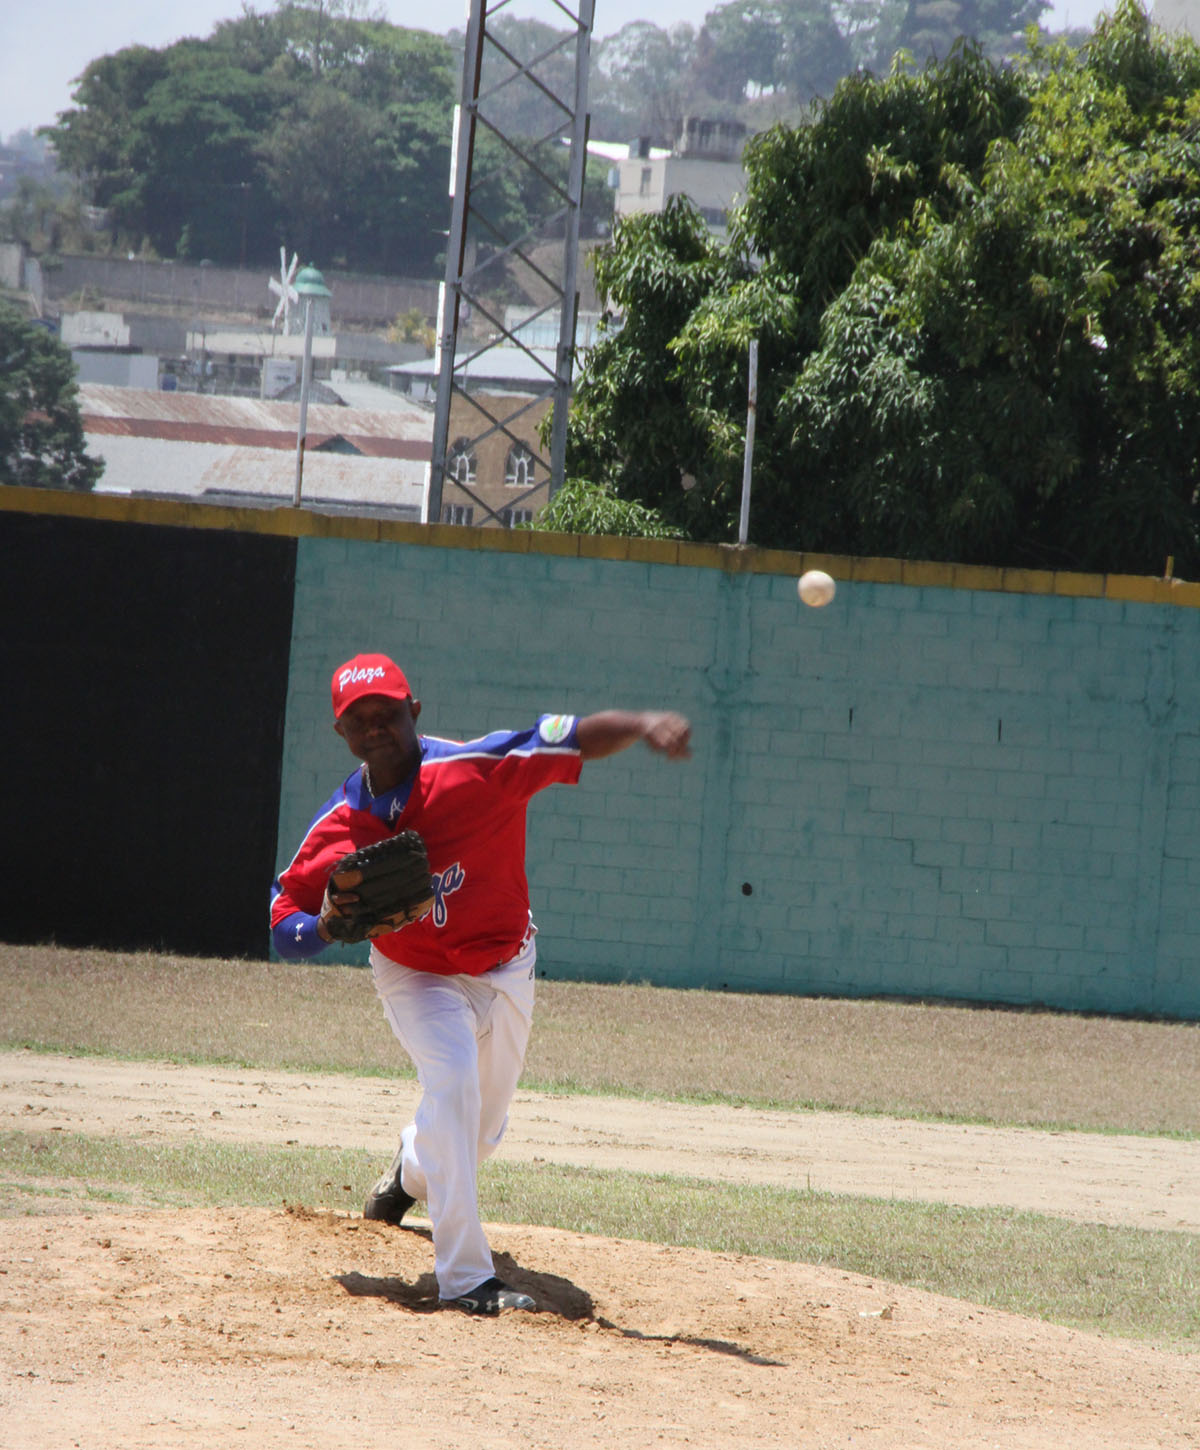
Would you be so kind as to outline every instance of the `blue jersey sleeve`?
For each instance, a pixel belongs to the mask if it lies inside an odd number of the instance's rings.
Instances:
[[[275,924],[271,933],[273,946],[280,957],[287,960],[296,960],[314,957],[330,945],[316,932],[318,917],[301,911],[296,911]]]
[[[424,757],[426,761],[488,757],[499,760],[509,756],[551,755],[558,754],[568,755],[580,753],[577,734],[578,722],[577,716],[562,714],[540,715],[534,726],[520,731],[499,730],[467,742],[458,742],[431,736],[423,737]]]
[[[577,717],[570,715],[541,715],[535,725],[520,731],[496,731],[468,742],[456,742],[433,737],[423,737],[424,756],[422,769],[430,775],[453,770],[460,764],[469,762],[499,790],[504,790],[515,799],[527,799],[546,786],[558,783],[573,784],[578,780],[582,758],[577,732]]]

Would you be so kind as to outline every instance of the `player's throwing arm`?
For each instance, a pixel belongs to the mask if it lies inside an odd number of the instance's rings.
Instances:
[[[602,758],[627,748],[641,740],[652,750],[671,759],[687,759],[691,756],[690,742],[691,734],[689,722],[683,716],[673,712],[632,712],[611,709],[579,719],[577,735],[581,753],[585,760]]]

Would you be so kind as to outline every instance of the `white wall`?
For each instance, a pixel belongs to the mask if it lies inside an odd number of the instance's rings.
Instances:
[[[157,357],[147,355],[74,349],[72,353],[79,382],[143,389],[157,391],[159,365]]]

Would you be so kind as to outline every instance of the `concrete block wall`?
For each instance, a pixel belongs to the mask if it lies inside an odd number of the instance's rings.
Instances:
[[[540,711],[662,706],[684,710],[695,724],[695,759],[678,767],[638,749],[586,767],[580,787],[544,791],[530,806],[529,869],[543,971],[554,977],[800,993],[934,997],[1200,1017],[1200,589],[1193,585],[857,560],[822,561],[843,582],[831,607],[810,611],[797,602],[794,579],[813,557],[634,541],[379,525],[368,535],[300,538],[280,823],[280,861],[285,861],[314,809],[353,764],[329,725],[328,678],[337,662],[363,648],[396,654],[424,703],[423,730],[461,738],[532,721]]]
[[[112,301],[125,300],[130,304],[173,305],[186,309],[193,317],[200,309],[233,309],[270,316],[277,302],[268,285],[269,267],[234,268],[87,255],[62,256],[59,265],[45,273],[47,297],[63,302],[87,290]],[[414,307],[430,318],[437,314],[437,282],[340,272],[324,267],[323,274],[333,293],[331,304],[334,323],[361,323],[385,326],[399,314]]]
[[[751,695],[767,726],[754,730],[734,773],[737,812],[729,854],[751,884],[756,866],[764,884],[738,906],[745,950],[735,958],[748,973],[756,953],[788,990],[914,995],[1191,1015],[1200,1001],[1200,898],[1196,894],[1195,752],[1190,747],[1200,706],[1195,667],[1200,654],[1196,612],[1117,600],[879,583],[850,585],[821,615],[796,615],[789,580],[777,579],[758,591],[750,629]],[[796,770],[787,772],[782,752],[795,753]],[[812,648],[795,649],[799,629]]]
[[[552,976],[785,992],[932,997],[1200,1017],[1200,583],[1000,570],[331,518],[306,509],[244,510],[12,487],[0,490],[0,514],[28,514],[50,553],[63,554],[82,519],[98,525],[97,546],[129,552],[124,527],[144,529],[150,558],[176,558],[182,530],[230,536],[216,554],[245,555],[246,533],[275,537],[288,561],[238,635],[269,669],[254,725],[268,754],[251,771],[272,797],[279,778],[277,865],[287,860],[312,813],[353,765],[330,725],[328,678],[335,665],[358,648],[384,648],[402,659],[424,701],[423,728],[456,737],[531,721],[541,710],[585,712],[614,704],[681,708],[695,723],[695,760],[676,767],[637,749],[587,767],[580,787],[546,790],[531,803],[529,867],[543,970]],[[46,619],[37,645],[49,659],[78,649],[87,591]],[[247,702],[237,670],[203,677],[205,710],[223,730]],[[228,792],[197,793],[189,817],[195,839],[220,840],[230,821]],[[836,602],[819,612],[797,604],[795,577],[816,564],[840,579]],[[141,737],[126,730],[102,751],[103,772],[120,781],[145,766]],[[266,952],[266,883],[241,880],[251,934],[237,952]],[[149,656],[179,651],[171,611],[142,612]],[[64,899],[52,923],[61,940],[86,941],[90,924]],[[179,913],[172,951],[212,950]],[[8,642],[10,674],[20,680],[28,641],[18,630]],[[143,848],[130,821],[117,857]],[[139,918],[113,947],[143,945]],[[73,782],[64,777],[57,813],[74,808]]]

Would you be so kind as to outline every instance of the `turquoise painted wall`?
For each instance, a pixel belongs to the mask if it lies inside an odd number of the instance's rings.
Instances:
[[[586,767],[581,786],[544,791],[530,807],[530,878],[543,970],[551,977],[811,994],[924,996],[1200,1017],[1200,610],[1158,603],[877,582],[845,582],[827,610],[798,604],[793,574],[346,539],[300,538],[280,820],[280,864],[288,858],[313,811],[353,764],[330,726],[328,679],[336,664],[359,649],[394,653],[423,702],[422,728],[458,738],[531,722],[539,712],[663,706],[684,710],[695,724],[695,759],[676,767],[640,748]]]

